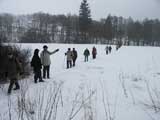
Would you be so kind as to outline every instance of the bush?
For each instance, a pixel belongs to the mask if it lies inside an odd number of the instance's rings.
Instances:
[[[5,69],[6,65],[5,65],[8,58],[7,57],[8,52],[11,51],[12,51],[14,56],[19,60],[22,65],[23,78],[24,77],[28,75],[29,75],[30,71],[29,73],[30,69],[30,64],[28,63],[30,63],[29,59],[31,54],[31,50],[27,49],[21,49],[20,47],[14,46],[6,46],[2,44],[0,44],[0,60],[1,58],[0,67],[1,65],[0,70],[0,83],[5,82],[6,82],[5,77]]]

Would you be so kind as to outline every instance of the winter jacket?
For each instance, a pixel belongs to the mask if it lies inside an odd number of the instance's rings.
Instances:
[[[97,51],[95,47],[93,47],[92,52],[93,55],[96,55],[97,53]]]
[[[73,60],[76,60],[78,55],[77,56],[77,51],[75,50],[73,50],[72,53],[73,56],[72,57]]]
[[[90,54],[89,50],[87,49],[85,49],[84,54],[85,56],[89,56]]]
[[[20,63],[18,59],[14,57],[9,59],[8,59],[6,63],[8,63],[6,65],[6,69],[7,77],[10,79],[18,79],[18,74],[22,72],[22,68]]]
[[[41,56],[41,62],[43,66],[49,66],[51,64],[50,55],[51,55],[57,52],[58,50],[57,48],[56,50],[52,52],[46,51],[43,50],[41,53],[40,58]]]
[[[34,55],[31,61],[31,66],[33,67],[34,71],[39,71],[42,67],[41,60],[38,55]]]
[[[72,51],[68,51],[64,54],[67,56],[67,61],[71,61],[73,56]]]
[[[108,49],[109,49],[110,52],[112,49],[112,47],[110,45]]]

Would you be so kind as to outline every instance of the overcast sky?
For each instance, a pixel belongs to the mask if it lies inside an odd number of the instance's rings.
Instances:
[[[106,18],[109,13],[112,15],[127,17],[131,16],[132,18],[141,20],[147,17],[150,18],[159,18],[160,20],[160,0],[88,0],[89,6],[90,4],[92,18],[98,20],[101,18]],[[6,13],[21,14],[25,14],[37,12],[47,12],[53,14],[68,14],[66,13],[76,14],[78,15],[80,4],[82,0],[0,0],[0,13]]]

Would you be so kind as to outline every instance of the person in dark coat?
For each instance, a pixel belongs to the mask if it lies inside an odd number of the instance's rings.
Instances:
[[[87,62],[88,60],[88,56],[89,58],[90,53],[87,47],[84,51],[85,60],[83,61]]]
[[[75,63],[78,55],[77,54],[77,50],[76,52],[75,48],[73,48],[72,53],[73,57],[72,55],[73,65],[74,67],[75,65]]]
[[[110,54],[112,50],[112,47],[110,45],[108,49],[109,51]]]
[[[8,59],[6,63],[7,63],[6,66],[6,78],[7,76],[10,80],[10,82],[8,90],[8,94],[11,94],[12,89],[14,84],[15,84],[15,86],[14,90],[16,90],[20,89],[20,86],[18,82],[18,75],[22,73],[22,70],[21,65],[18,59],[14,56],[12,52],[8,52]]]
[[[34,82],[37,83],[38,78],[39,80],[39,82],[44,82],[42,79],[41,71],[42,67],[41,60],[38,54],[39,54],[39,49],[35,49],[34,52],[34,54],[31,61],[31,67],[33,67],[34,73]]]
[[[95,45],[92,50],[92,55],[93,59],[95,59],[97,54],[97,49],[96,51]]]
[[[107,45],[105,49],[106,51],[106,55],[108,55],[108,51],[109,47]]]

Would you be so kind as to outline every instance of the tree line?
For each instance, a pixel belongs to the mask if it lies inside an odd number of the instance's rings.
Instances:
[[[131,17],[127,18],[115,16],[109,14],[106,18],[102,18],[101,20],[93,20],[91,17],[91,11],[87,2],[87,0],[83,0],[80,7],[79,11],[79,15],[70,15],[72,14],[64,15],[53,15],[46,13],[41,12],[28,15],[20,15],[16,16],[11,14],[0,14],[0,42],[12,42],[35,43],[44,43],[48,42],[53,43],[89,43],[112,44],[116,44],[119,40],[125,45],[141,45],[160,46],[160,19],[149,19],[147,18],[141,21],[139,20],[133,20]]]

